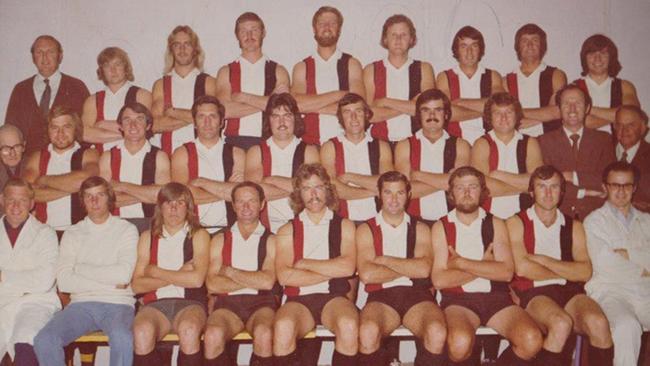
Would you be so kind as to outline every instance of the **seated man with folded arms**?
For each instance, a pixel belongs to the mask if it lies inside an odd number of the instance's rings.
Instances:
[[[454,171],[449,178],[449,195],[456,208],[432,226],[432,240],[434,255],[432,278],[434,286],[442,292],[441,306],[444,310],[447,322],[448,353],[451,365],[461,365],[471,354],[477,328],[482,325],[492,328],[509,341],[510,345],[499,357],[497,365],[524,365],[535,356],[542,346],[542,335],[535,322],[523,309],[515,305],[509,295],[508,283],[513,278],[514,266],[505,223],[484,210],[479,206],[489,193],[482,173],[473,167],[461,167]]]
[[[54,283],[56,276],[55,272],[58,253],[58,242],[55,232],[47,225],[40,222],[29,213],[34,204],[34,191],[28,182],[20,178],[10,178],[4,187],[2,199],[5,211],[0,228],[0,361],[6,353],[14,360],[13,364],[17,366],[37,366],[38,362],[32,345],[35,336],[61,306]]]
[[[133,291],[137,294],[142,294],[140,307],[133,324],[134,348],[135,353],[134,366],[146,366],[162,364],[160,358],[155,348],[156,342],[172,331],[178,334],[180,347],[177,365],[187,365],[194,366],[203,364],[200,339],[206,320],[206,307],[207,293],[205,285],[205,279],[209,263],[209,233],[200,227],[190,189],[180,183],[172,182],[163,186],[157,196],[156,210],[152,222],[151,229],[141,234],[138,246],[138,256],[132,282]]]
[[[566,182],[561,172],[552,166],[546,165],[536,169],[531,175],[529,191],[534,200],[534,205],[509,218],[506,223],[511,243],[517,276],[512,284],[519,300],[519,305],[531,315],[546,336],[541,350],[536,357],[536,365],[571,365],[570,357],[572,350],[563,349],[567,340],[573,331],[587,336],[590,340],[589,357],[589,365],[612,365],[612,342],[607,320],[604,313],[595,302],[584,294],[583,284],[591,277],[591,263],[588,256],[584,229],[582,223],[560,212],[558,206],[566,187]]]
[[[444,314],[437,305],[431,291],[432,284],[430,280],[432,257],[430,230],[426,224],[419,222],[405,212],[410,195],[410,184],[405,175],[395,171],[391,171],[381,175],[377,183],[381,202],[381,210],[376,216],[360,226],[356,232],[357,258],[360,278],[369,294],[366,304],[361,311],[359,332],[360,338],[359,365],[386,365],[387,361],[381,347],[381,341],[402,324],[416,336],[418,345],[414,364],[418,366],[433,366],[446,364],[446,358],[443,354],[446,338],[446,328]]]
[[[274,262],[275,258],[275,237],[259,220],[261,212],[265,204],[264,191],[258,184],[248,181],[237,184],[232,191],[232,201],[237,220],[231,227],[220,232],[210,241],[210,264],[206,280],[209,295],[216,295],[213,311],[208,318],[204,338],[205,366],[230,365],[237,360],[230,360],[225,345],[238,333],[245,330],[253,337],[253,351],[250,361],[250,365],[265,366],[273,366],[272,351],[272,334],[274,314],[279,305],[278,293],[274,293],[276,281]]]
[[[639,185],[640,178],[638,169],[634,165],[624,162],[614,162],[606,167],[601,178],[608,198],[604,205],[590,214],[585,220],[585,227],[587,238],[587,245],[593,268],[593,276],[585,286],[587,292],[602,308],[608,319],[614,344],[614,366],[637,366],[641,345],[641,336],[644,330],[650,329],[650,256],[650,214],[642,212],[633,207],[632,198]]]
[[[51,365],[56,366],[65,364],[64,347],[88,332],[102,330],[109,337],[110,357],[110,365],[119,366],[131,365],[133,361],[133,343],[132,328],[135,298],[129,285],[135,265],[137,254],[138,231],[134,225],[111,214],[115,201],[115,195],[108,182],[100,177],[94,176],[87,179],[82,183],[80,192],[82,207],[87,213],[85,219],[67,229],[62,239],[57,269],[57,282],[59,290],[71,294],[71,303],[62,311],[57,313],[35,338],[35,349],[41,366]]]
[[[355,227],[352,222],[335,214],[338,202],[336,191],[325,169],[319,164],[304,164],[298,170],[294,178],[291,201],[296,217],[278,230],[275,261],[278,280],[285,287],[286,303],[277,311],[273,331],[273,353],[276,359],[276,365],[296,366],[301,364],[296,343],[320,323],[335,334],[335,349],[332,360],[332,366],[356,365],[358,345],[358,310],[346,295],[350,288],[348,278],[355,273],[356,252],[355,243]]]
[[[107,150],[114,146],[116,142],[122,139],[117,119],[118,114],[123,105],[130,103],[138,102],[151,109],[152,97],[150,91],[131,84],[134,80],[133,68],[127,53],[119,47],[107,47],[97,55],[97,77],[106,85],[103,89],[86,98],[83,107],[82,119],[84,127],[83,134],[83,141],[94,144],[100,151]]]
[[[192,193],[195,203],[198,207],[198,216],[201,223],[210,233],[216,232],[218,228],[227,226],[234,221],[230,200],[232,187],[238,182],[243,181],[245,158],[245,154],[243,150],[225,141],[221,136],[223,128],[225,109],[218,99],[212,96],[203,96],[196,99],[192,107],[192,113],[197,133],[197,138],[178,147],[171,158],[171,170],[172,180],[187,185]]]
[[[148,142],[153,122],[153,118],[149,110],[143,105],[138,103],[124,105],[118,115],[118,122],[124,139],[111,149],[103,152],[99,162],[100,175],[105,179],[110,182],[116,194],[116,201],[114,214],[126,219],[138,227],[140,233],[149,227],[149,220],[153,216],[157,195],[160,187],[170,181],[170,163],[167,154]]]
[[[283,225],[293,218],[294,214],[289,203],[289,196],[293,189],[292,184],[292,177],[303,163],[309,164],[318,163],[320,159],[317,146],[306,144],[301,138],[304,132],[304,122],[295,100],[289,93],[283,93],[270,95],[263,118],[262,133],[263,140],[260,145],[251,147],[247,152],[246,159],[246,179],[261,184],[267,200],[261,218],[263,223],[268,224],[271,231],[275,232]]]
[[[80,144],[82,136],[83,126],[81,120],[77,114],[69,108],[56,106],[49,114],[47,131],[50,143],[47,147],[33,153],[28,157],[22,176],[34,186],[35,194],[35,217],[55,229],[60,237],[67,228],[83,219],[84,214],[78,193],[83,181],[89,177],[98,174],[98,165],[99,155],[96,150]]]

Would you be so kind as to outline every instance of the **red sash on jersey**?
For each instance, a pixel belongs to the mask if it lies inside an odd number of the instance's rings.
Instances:
[[[142,172],[142,185],[151,185],[155,184],[156,160],[157,153],[160,149],[154,146],[151,146],[151,150],[145,154],[143,161]],[[116,181],[120,181],[121,163],[121,149],[116,146],[110,149],[111,159],[110,163],[111,169],[111,178]],[[155,204],[142,203],[142,208],[145,218],[152,217],[154,212]],[[116,207],[113,211],[113,215],[118,216],[120,215],[120,209]]]
[[[461,98],[461,94],[459,78],[453,69],[449,69],[445,71],[447,77],[450,95],[450,100],[453,101]],[[481,75],[480,86],[480,92],[481,98],[489,98],[492,92],[492,71],[486,68],[484,73]],[[451,135],[458,137],[462,137],[462,130],[459,121],[449,121],[447,128],[447,132]],[[484,123],[484,129],[485,127],[485,121]]]
[[[556,69],[555,67],[548,66],[540,73],[539,80],[539,104],[541,108],[549,105],[551,97],[553,94],[553,75]],[[517,73],[512,72],[506,75],[506,81],[509,94],[518,99],[519,99],[518,80]],[[552,121],[545,122],[542,124],[544,134],[561,127],[561,120],[554,120]]]
[[[95,122],[97,122],[105,120],[104,108],[106,91],[102,90],[97,92],[95,96],[96,118]],[[137,93],[139,89],[137,86],[131,86],[127,92],[124,103],[126,105],[137,101]],[[102,143],[92,144],[101,155],[104,151]]]
[[[319,113],[306,113],[303,118],[305,129],[302,139],[305,143],[319,145],[320,143],[320,138]],[[348,91],[349,89],[349,61],[352,56],[346,53],[342,53],[341,57],[337,62],[337,72],[339,84],[339,90]],[[306,94],[311,95],[317,94],[316,85],[316,76],[315,61],[313,57],[309,56],[303,60],[306,68]]]
[[[613,78],[611,85],[610,92],[610,108],[616,108],[621,106],[622,102],[622,83],[621,79],[617,78]],[[575,84],[585,93],[589,96],[589,91],[585,79],[581,78],[574,81]]]
[[[222,250],[222,265],[232,267],[233,236],[231,227],[224,230],[224,240]],[[263,269],[263,265],[266,258],[267,251],[266,250],[268,237],[272,234],[268,229],[265,229],[259,240],[257,250],[257,271],[261,271]],[[257,290],[259,295],[272,293],[268,290]],[[228,296],[228,293],[218,294],[221,296]]]

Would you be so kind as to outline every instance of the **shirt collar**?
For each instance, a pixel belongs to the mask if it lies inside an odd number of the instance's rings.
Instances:
[[[454,209],[448,214],[448,218],[449,222],[456,223],[461,223],[458,218],[457,215],[457,211],[458,210]],[[478,209],[478,216],[477,221],[481,221],[486,217],[486,213],[484,209],[480,206]],[[476,220],[472,223],[476,222]]]
[[[375,219],[378,225],[383,226],[387,226],[394,227],[390,223],[386,222],[383,216],[383,210],[379,210],[381,211],[376,215],[376,219]],[[398,228],[404,225],[407,225],[411,223],[411,219],[409,215],[405,212],[404,211],[403,218],[403,219],[400,224],[396,227],[394,228]]]
[[[584,130],[584,126],[579,129],[578,131],[574,132],[571,131],[567,129],[563,126],[562,129],[563,127],[564,132],[571,143],[571,139],[570,136],[574,134],[578,134],[579,136],[578,142],[580,142],[581,139],[583,135]]]
[[[61,72],[58,70],[51,75],[47,78],[49,82],[51,87],[56,84],[57,86],[60,82],[61,78]],[[35,80],[36,81],[43,83],[45,79],[40,73],[36,73]]]
[[[333,61],[335,62],[339,59],[340,59],[342,55],[342,51],[341,51],[337,48],[330,58],[327,60],[323,59],[320,55],[316,49],[313,53],[312,56],[315,60],[319,62],[328,63]]]
[[[254,230],[252,234],[255,235],[260,236],[264,233],[266,229],[264,225],[259,220],[257,226]],[[237,221],[231,226],[230,230],[233,232],[237,232],[241,234],[241,232]]]
[[[183,237],[187,236],[187,235],[189,231],[189,224],[186,222],[184,226],[177,232],[173,235],[170,234],[166,229],[164,225],[162,225],[162,237],[166,238],[167,239],[175,237],[182,235]]]
[[[640,146],[641,140],[634,145],[628,149],[626,151],[619,142],[618,144],[617,142],[616,149],[616,155],[618,161],[622,158],[623,152],[627,152],[627,162],[631,162],[634,158]]]
[[[535,207],[533,204],[533,206],[527,209],[527,214],[530,220],[534,222],[538,222],[540,224],[545,226],[545,225],[536,213]],[[559,211],[561,210],[557,209],[557,213],[555,221],[551,224],[551,227],[559,224],[561,226],[565,224],[565,220],[564,215]]]
[[[67,150],[62,153],[59,153],[55,151],[52,143],[48,144],[47,150],[52,154],[55,154],[59,156],[64,156],[73,154],[74,152],[80,148],[80,144],[76,141],[75,141],[72,148],[71,148]]]
[[[326,211],[324,215],[321,219],[319,223],[314,223],[310,218],[307,213],[305,208],[299,215],[300,221],[302,221],[303,225],[312,226],[316,226],[321,225],[325,222],[330,221],[333,217],[333,211],[326,207]]]
[[[637,215],[636,214],[636,209],[632,206],[631,205],[630,210],[628,215],[626,218],[623,214],[619,209],[614,206],[608,201],[604,204],[608,207],[610,212],[618,221],[622,223],[627,227],[633,222]]]

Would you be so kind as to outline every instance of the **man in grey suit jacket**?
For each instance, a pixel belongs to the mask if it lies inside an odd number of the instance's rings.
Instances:
[[[559,107],[562,120],[562,128],[545,134],[539,137],[544,163],[554,166],[562,172],[567,181],[566,191],[560,208],[563,213],[573,217],[584,218],[592,211],[602,205],[605,197],[602,191],[601,176],[604,169],[607,165],[615,160],[614,150],[610,135],[603,132],[585,128],[585,120],[591,109],[591,98],[587,95],[576,85],[570,84],[561,89],[556,95],[556,103]]]
[[[617,142],[615,150],[617,160],[623,160],[637,167],[641,175],[640,182],[634,194],[632,202],[636,209],[646,212],[650,212],[650,144],[644,140],[647,133],[648,127],[648,116],[642,109],[637,106],[631,105],[624,105],[617,110],[615,118],[614,129]]]

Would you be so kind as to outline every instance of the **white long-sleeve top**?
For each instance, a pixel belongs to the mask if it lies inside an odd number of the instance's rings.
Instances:
[[[60,291],[71,293],[71,302],[81,302],[90,301],[131,305],[135,303],[132,290],[129,285],[126,289],[115,288],[119,285],[130,283],[137,256],[138,231],[135,226],[127,221],[111,215],[103,224],[96,224],[87,217],[65,231],[61,242],[59,260],[57,266],[57,281]]]
[[[612,205],[607,202],[600,208],[592,212],[585,220],[584,224],[587,236],[587,245],[593,268],[593,275],[586,285],[587,292],[592,293],[608,286],[628,289],[634,292],[643,292],[650,293],[650,277],[642,277],[644,270],[650,271],[650,215],[632,208],[626,220]],[[614,252],[615,249],[627,249],[629,260]]]

